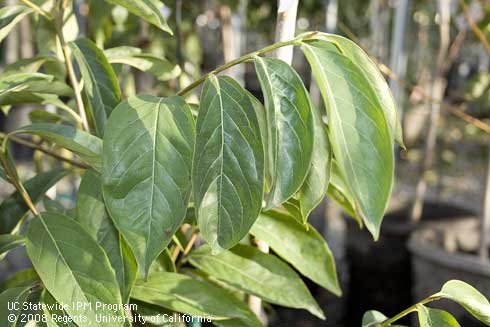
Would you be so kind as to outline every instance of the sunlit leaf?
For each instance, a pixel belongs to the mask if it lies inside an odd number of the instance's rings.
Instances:
[[[272,185],[267,198],[266,208],[272,208],[278,206],[297,192],[303,183],[310,169],[314,138],[314,131],[312,107],[308,93],[301,79],[291,66],[279,59],[255,57],[255,66],[264,95],[268,129],[266,153],[268,165],[267,170]]]
[[[356,202],[356,208],[364,220],[367,228],[376,240],[379,235],[380,227],[392,189],[394,172],[393,139],[377,92],[371,82],[355,62],[349,57],[340,52],[335,45],[324,40],[309,40],[303,42],[301,46],[312,68],[312,72],[321,92],[327,109],[329,138],[334,156]]]
[[[111,64],[115,63],[128,65],[144,72],[152,74],[159,80],[164,81],[178,77],[180,75],[181,71],[180,67],[164,58],[147,53],[143,53],[141,49],[127,46],[122,46],[105,50],[104,52],[108,60]]]
[[[33,11],[33,10],[25,6],[17,5],[11,5],[0,8],[0,43],[4,39],[17,23],[25,16]]]

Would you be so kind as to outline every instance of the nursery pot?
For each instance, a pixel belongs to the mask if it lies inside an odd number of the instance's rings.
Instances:
[[[417,301],[440,290],[441,286],[447,281],[453,279],[458,279],[468,283],[477,289],[487,297],[490,297],[490,263],[483,261],[475,254],[478,243],[478,235],[479,223],[477,218],[471,217],[466,221],[454,222],[446,221],[437,226],[429,226],[421,228],[412,234],[408,244],[408,248],[412,255],[413,289],[414,300]],[[482,326],[482,322],[479,322],[458,305],[450,301],[445,300],[429,305],[449,311],[459,322],[461,326],[470,327]]]
[[[412,232],[417,228],[447,220],[454,220],[468,215],[469,211],[462,208],[447,204],[427,201],[424,205],[423,215],[420,223],[414,224],[409,221],[410,206],[408,205],[387,214],[384,218],[381,229],[379,240],[375,242],[372,236],[365,228],[361,230],[353,219],[348,219],[347,240],[347,255],[350,268],[349,273],[350,277],[348,307],[349,326],[358,324],[364,312],[373,309],[378,310],[391,317],[412,304],[411,290],[412,286],[410,254],[407,249],[406,244]]]

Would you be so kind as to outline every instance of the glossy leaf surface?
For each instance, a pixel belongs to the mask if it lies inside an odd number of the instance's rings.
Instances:
[[[180,97],[160,98],[148,95],[133,97],[122,103],[115,109],[108,122],[104,140],[104,148],[102,176],[104,197],[110,216],[134,253],[140,270],[146,274],[152,262],[167,245],[185,217],[191,188],[191,170],[195,131],[194,122],[187,104]]]
[[[312,72],[322,94],[327,110],[330,142],[334,156],[338,162],[341,173],[347,182],[356,202],[356,209],[362,216],[368,229],[376,240],[379,235],[380,226],[387,206],[393,183],[394,166],[393,145],[392,135],[386,121],[379,98],[370,81],[365,77],[363,72],[352,59],[338,51],[335,45],[323,40],[311,40],[303,43],[301,47],[307,58],[312,68]]]
[[[212,246],[214,251],[230,248],[239,242],[246,235],[258,216],[261,208],[264,183],[264,153],[259,125],[252,102],[242,87],[229,77],[217,77],[213,75],[204,83],[196,129],[197,133],[193,169],[193,180],[194,198],[198,224],[202,237]]]
[[[301,79],[291,66],[279,59],[255,57],[255,66],[264,96],[265,102],[268,130],[266,154],[268,165],[267,169],[271,182],[271,188],[267,198],[266,208],[272,208],[278,206],[292,196],[302,185],[310,169],[314,139],[312,106],[306,89]]]
[[[84,315],[88,322],[80,324],[80,327],[124,326],[124,322],[118,323],[96,322],[96,313],[117,319],[125,314],[120,310],[111,310],[107,307],[96,309],[96,303],[117,305],[122,303],[120,294],[115,274],[106,255],[102,249],[88,233],[75,221],[65,216],[52,213],[43,213],[33,219],[28,228],[26,246],[28,256],[46,288],[58,302],[67,304],[75,302],[87,303],[92,305],[78,309],[70,305],[67,312],[70,316]]]
[[[430,308],[423,305],[417,305],[417,309],[419,322],[420,327],[460,327],[460,325],[454,317],[448,312],[442,310]]]
[[[479,320],[488,326],[490,326],[490,304],[488,299],[472,286],[464,282],[457,280],[451,280],[444,284],[438,295],[456,302],[466,309],[470,313]]]

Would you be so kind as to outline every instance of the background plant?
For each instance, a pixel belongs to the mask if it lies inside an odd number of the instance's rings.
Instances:
[[[2,254],[24,243],[35,270],[27,279],[18,276],[0,297],[2,304],[13,299],[45,302],[138,303],[140,308],[160,310],[210,316],[217,325],[261,325],[242,300],[251,294],[273,304],[305,309],[320,318],[324,315],[296,271],[333,293],[340,295],[333,257],[325,241],[306,219],[327,193],[377,237],[393,183],[393,150],[395,140],[402,144],[400,124],[388,86],[370,58],[354,42],[336,35],[309,32],[232,60],[190,83],[184,82],[195,75],[165,59],[162,52],[135,47],[135,36],[127,32],[139,17],[147,21],[141,42],[171,31],[156,1],[90,1],[91,38],[78,38],[71,1],[24,1],[24,5],[2,7],[0,13],[2,38],[22,19],[31,18],[38,29],[38,55],[9,65],[0,76],[0,104],[4,107],[27,103],[55,106],[55,111],[38,110],[30,116],[33,123],[4,135],[2,147],[2,176],[18,189],[2,205]],[[323,96],[326,113],[314,107],[300,76],[286,62],[263,56],[280,47],[295,45],[304,53]],[[9,149],[9,141],[23,142],[62,162],[26,181],[20,180]],[[45,192],[67,174],[82,175],[75,208],[66,208],[45,197],[43,213],[36,206]],[[252,61],[264,95],[264,105],[232,78],[217,75],[225,70]],[[160,83],[158,93],[169,96],[134,95],[144,78],[128,69],[128,65],[163,82],[178,77],[178,85]],[[96,313],[123,317],[128,312],[86,309],[63,312],[71,317],[81,313],[93,321]],[[276,254],[262,253],[253,245],[252,238],[266,242]],[[105,28],[109,10],[116,25],[110,33]],[[34,216],[25,234],[22,227],[28,215]],[[193,250],[196,239],[202,239],[208,243]],[[32,140],[19,139],[20,134],[32,135]],[[194,91],[201,85],[203,90],[197,98]],[[172,87],[182,88],[175,96]],[[195,68],[199,60],[189,59]],[[76,160],[60,147],[75,154]]]

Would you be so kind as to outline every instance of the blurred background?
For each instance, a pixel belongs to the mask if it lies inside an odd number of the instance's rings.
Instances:
[[[389,317],[439,289],[446,280],[456,278],[469,282],[490,298],[490,187],[489,168],[490,142],[490,0],[299,0],[296,22],[296,34],[316,30],[343,35],[355,41],[373,58],[389,83],[397,103],[403,124],[406,149],[397,148],[395,188],[379,241],[375,243],[370,235],[328,199],[309,218],[324,234],[335,255],[344,294],[340,299],[309,284],[328,317],[326,322],[316,320],[305,313],[270,307],[270,326],[359,326],[363,311],[376,308]],[[119,7],[100,0],[73,0],[73,10],[65,27],[68,41],[86,35],[104,49],[125,45],[141,47],[146,52],[169,60],[164,74],[149,74],[118,64],[114,65],[125,98],[137,93],[150,93],[161,96],[172,95],[201,75],[228,61],[274,42],[278,2],[274,0],[199,0],[165,0],[162,9],[175,35],[171,36],[153,27]],[[21,21],[0,45],[0,69],[38,54],[59,51],[42,19],[27,18]],[[41,104],[1,106],[0,122],[2,134],[36,120],[40,107],[54,113],[54,106]],[[69,211],[74,205],[74,194],[80,178],[73,174],[51,189],[42,201],[45,206],[57,206]],[[13,150],[21,175],[25,178],[45,169],[50,159],[22,144],[16,144]],[[10,252],[8,258],[0,263],[0,289],[7,285],[12,272],[28,268],[22,249]],[[260,86],[251,64],[235,66],[228,72],[261,100]],[[322,106],[318,88],[311,81],[310,71],[300,51],[295,51],[292,64],[301,75],[315,103]],[[478,322],[457,308],[451,307],[462,326],[479,326]],[[6,198],[14,189],[1,180],[0,199]],[[63,69],[52,64],[51,73],[65,78]],[[15,5],[19,0],[3,0],[2,5]],[[187,100],[197,102],[192,96]]]

